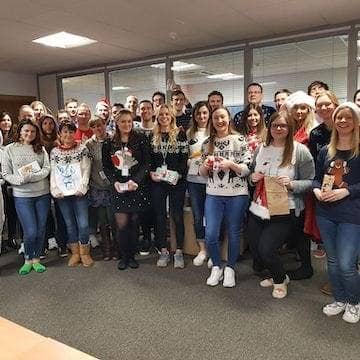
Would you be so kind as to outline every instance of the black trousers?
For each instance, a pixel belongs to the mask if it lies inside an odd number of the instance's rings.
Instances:
[[[184,241],[184,221],[183,210],[186,186],[185,182],[180,182],[176,185],[170,185],[164,182],[157,183],[153,182],[152,185],[152,197],[153,207],[155,214],[155,232],[157,243],[160,249],[167,247],[167,213],[166,200],[169,196],[169,204],[170,216],[174,222],[175,226],[176,244],[177,249],[182,249]]]
[[[284,243],[288,240],[289,236],[295,237],[298,251],[303,253],[307,250],[305,244],[306,240],[303,231],[303,213],[297,218],[293,210],[289,215],[272,216],[270,220],[264,220],[250,213],[248,225],[248,235],[250,247],[255,261],[257,263],[268,269],[275,283],[278,284],[283,282],[286,274],[278,251]]]

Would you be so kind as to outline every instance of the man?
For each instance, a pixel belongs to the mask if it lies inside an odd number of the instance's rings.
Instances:
[[[171,104],[175,112],[176,118],[176,125],[181,128],[185,131],[188,129],[191,118],[191,114],[185,111],[184,113],[185,100],[186,98],[184,92],[180,90],[176,90],[172,92],[171,97]]]
[[[107,123],[106,127],[106,131],[109,136],[113,136],[115,134],[116,126],[115,119],[120,110],[124,109],[124,105],[121,103],[114,103],[111,109],[111,114]]]
[[[153,110],[154,108],[155,113],[157,113],[159,108],[162,104],[165,104],[165,94],[159,91],[157,91],[153,93],[152,98]]]
[[[76,118],[76,120],[78,125],[77,129],[75,133],[75,140],[83,143],[87,140],[93,135],[93,131],[92,130],[89,126],[89,121],[91,117],[91,112],[89,107],[86,103],[81,103],[77,109]]]
[[[65,109],[68,113],[69,114],[72,121],[76,123],[76,117],[78,105],[78,100],[74,98],[70,98],[65,101]]]
[[[137,97],[133,95],[129,95],[126,99],[125,108],[126,108],[131,111],[133,117],[133,121],[141,121],[140,117],[137,115],[138,101]]]
[[[276,111],[273,107],[264,105],[262,105],[263,95],[263,89],[261,85],[262,84],[257,83],[253,82],[255,83],[250,83],[247,87],[247,91],[248,103],[252,103],[261,106],[263,112],[264,120],[267,127],[270,118],[272,114]],[[243,111],[239,111],[234,117],[234,123],[236,128],[239,128],[241,120],[243,113]]]
[[[208,102],[211,109],[213,111],[222,106],[223,106],[223,96],[221,92],[214,90],[208,94]]]
[[[291,93],[288,89],[282,89],[275,92],[274,96],[274,100],[275,106],[277,111],[280,111],[281,106],[284,104],[285,100]]]
[[[141,122],[134,122],[134,126],[135,130],[142,133],[148,137],[151,135],[154,127],[153,117],[154,115],[154,111],[152,102],[149,100],[142,100],[139,105],[140,115]]]
[[[307,93],[314,98],[316,98],[319,94],[325,90],[329,90],[329,88],[328,84],[318,80],[314,81],[308,86]]]
[[[102,98],[97,102],[96,107],[96,115],[98,116],[106,122],[108,121],[110,114],[110,104],[108,99],[106,98]]]

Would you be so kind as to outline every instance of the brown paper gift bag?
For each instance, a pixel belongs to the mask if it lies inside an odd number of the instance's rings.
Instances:
[[[265,188],[267,200],[267,205],[269,210],[270,216],[277,215],[283,215],[290,214],[289,206],[288,201],[288,192],[285,186],[281,186],[276,182],[275,177],[265,176],[264,180],[265,184]]]

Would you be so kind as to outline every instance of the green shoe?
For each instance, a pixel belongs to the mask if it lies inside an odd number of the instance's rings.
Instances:
[[[46,267],[39,262],[37,262],[32,264],[32,268],[33,268],[35,272],[40,273],[44,272],[46,271]]]
[[[24,263],[22,267],[18,270],[19,275],[26,275],[30,273],[33,267],[32,265],[34,264],[30,263]]]

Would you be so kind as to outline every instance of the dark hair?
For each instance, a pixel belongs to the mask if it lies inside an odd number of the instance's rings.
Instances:
[[[281,89],[275,92],[274,96],[274,100],[278,94],[285,93],[288,95],[292,94],[290,93],[292,92],[287,89],[286,88],[282,89]]]
[[[149,103],[152,107],[152,102],[150,100],[144,99],[146,100],[141,100],[139,103],[139,108],[141,104],[144,103]]]
[[[190,126],[187,132],[187,135],[190,140],[193,137],[195,133],[198,129],[198,125],[196,120],[196,116],[200,109],[200,108],[205,106],[208,109],[209,113],[209,117],[207,127],[207,132],[209,129],[211,118],[211,109],[208,102],[206,101],[198,101],[194,106],[192,110],[192,114]]]
[[[211,91],[208,95],[208,101],[209,101],[211,96],[217,96],[221,97],[222,102],[222,104],[224,100],[223,95],[220,91],[215,90]]]
[[[122,107],[120,108],[124,109],[124,105],[121,103],[115,103],[111,106],[114,107]]]
[[[240,124],[238,130],[242,135],[248,135],[250,131],[250,130],[247,119],[251,110],[253,110],[257,111],[260,116],[260,121],[257,127],[257,131],[259,136],[261,136],[265,129],[266,128],[263,114],[262,107],[256,104],[251,103],[246,106],[242,114]]]
[[[268,126],[268,130],[266,138],[266,146],[270,145],[273,139],[271,132],[271,126],[274,121],[280,118],[285,119],[288,126],[288,134],[285,143],[285,145],[282,157],[282,161],[279,167],[283,167],[287,166],[291,164],[294,148],[294,140],[293,138],[295,130],[295,125],[292,117],[288,115],[284,110],[279,112],[275,112],[270,116]]]
[[[63,129],[68,129],[69,131],[76,132],[76,126],[73,121],[65,120],[60,122],[58,130],[59,134]]]
[[[4,111],[0,113],[0,122],[2,122],[5,116],[9,116],[11,121],[11,126],[9,132],[6,134],[2,133],[3,137],[3,145],[7,145],[12,142],[13,142],[14,133],[16,132],[16,125],[12,119],[10,113],[5,111]]]
[[[34,139],[31,143],[34,152],[37,153],[41,153],[42,151],[42,145],[40,133],[40,129],[36,123],[29,119],[24,119],[19,122],[14,137],[14,142],[20,142],[21,138],[21,137],[20,133],[22,128],[26,125],[30,125],[34,127],[36,131],[36,134]]]
[[[353,98],[353,102],[355,102],[357,96],[360,92],[360,89],[358,89],[354,94]]]
[[[78,103],[78,100],[74,98],[69,98],[65,100],[65,108],[69,103],[74,102]]]
[[[260,88],[262,94],[263,92],[263,88],[261,84],[256,82],[251,82],[253,83],[248,84],[246,90],[247,88],[247,92],[251,86],[256,86]]]
[[[158,95],[161,96],[163,99],[165,104],[165,102],[166,98],[164,93],[159,91],[157,91],[153,93],[152,98],[152,102],[154,98],[157,94]]]
[[[41,116],[39,120],[39,126],[41,137],[43,142],[51,142],[57,140],[57,131],[58,133],[57,127],[57,123],[52,115],[48,114],[45,114]],[[47,134],[46,135],[43,129],[43,124],[46,119],[51,119],[54,125],[54,128],[52,133],[49,137]]]
[[[172,100],[174,96],[176,96],[183,95],[185,99],[186,97],[183,91],[181,90],[176,90],[171,93],[171,98]]]
[[[314,86],[316,86],[324,88],[324,90],[329,90],[329,88],[328,84],[325,83],[319,80],[315,80],[317,81],[313,81],[308,87],[307,90],[307,94],[310,95],[311,91]]]
[[[100,122],[101,124],[105,125],[106,123],[106,121],[102,118],[97,115],[93,115],[89,121],[88,124],[90,128],[94,126]]]
[[[117,122],[115,122],[116,126],[115,127],[115,133],[112,139],[112,140],[115,144],[120,145],[121,143],[121,134],[117,124]],[[133,116],[131,111],[127,109],[121,109],[116,115],[115,120],[118,120],[121,116],[128,115],[133,119]],[[130,137],[132,137],[133,133],[133,127],[129,135],[129,140],[130,142]]]

